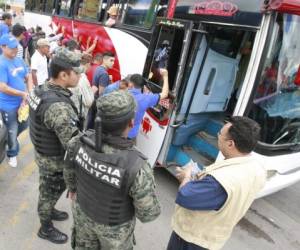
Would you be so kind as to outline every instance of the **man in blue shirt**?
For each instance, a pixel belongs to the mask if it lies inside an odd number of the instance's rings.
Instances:
[[[113,67],[115,59],[115,55],[111,52],[106,52],[104,53],[103,54],[103,60],[101,65],[96,68],[93,78],[92,85],[92,89],[94,93],[95,97],[95,101],[91,107],[88,113],[88,118],[87,127],[89,129],[93,129],[94,127],[94,122],[96,114],[96,105],[95,105],[97,98],[101,96],[103,93],[105,88],[109,85],[110,81],[110,79],[109,75],[107,71]]]
[[[134,97],[137,104],[137,109],[134,120],[134,125],[132,129],[130,131],[127,137],[134,140],[137,136],[141,122],[145,113],[148,108],[156,106],[161,99],[164,99],[168,97],[169,88],[168,77],[168,71],[165,69],[160,69],[160,73],[163,79],[163,85],[161,93],[157,94],[149,93],[142,93],[142,88],[144,85],[144,80],[142,76],[138,74],[134,74],[130,77],[130,81],[133,85],[133,88],[129,90],[130,92]]]
[[[0,25],[0,38],[2,35],[9,34],[10,30],[10,28],[12,25],[12,15],[9,13],[5,13],[2,15],[2,19],[3,21]],[[0,48],[0,54],[2,54],[2,50]]]
[[[12,25],[12,15],[8,13],[4,13],[2,16],[3,23],[0,24],[0,38],[2,35],[9,34],[11,25]]]
[[[114,54],[110,52],[106,52],[104,53],[103,54],[103,61],[101,65],[97,67],[97,68],[93,77],[92,86],[92,88],[94,92],[96,97],[97,97],[101,96],[106,86],[107,88],[108,84],[109,86],[110,80],[107,70],[111,69],[112,68],[114,64],[115,58]]]
[[[16,38],[7,34],[0,37],[0,43],[3,53],[0,57],[0,111],[4,121],[8,130],[8,146],[7,155],[9,159],[8,162],[11,167],[17,167],[17,157],[19,150],[19,145],[17,139],[18,135],[27,127],[27,122],[18,122],[18,110],[25,102],[28,94],[25,83],[28,78],[28,69],[23,60],[16,57],[18,50],[18,42]]]

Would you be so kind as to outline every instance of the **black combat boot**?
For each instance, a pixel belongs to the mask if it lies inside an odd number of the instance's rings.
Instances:
[[[54,208],[52,214],[51,219],[57,221],[63,221],[68,219],[68,217],[69,217],[67,212],[61,211]]]
[[[56,244],[63,244],[67,242],[68,238],[69,237],[65,234],[61,232],[53,226],[54,225],[50,223],[48,224],[42,224],[42,225],[38,232],[38,235],[40,238],[48,240]]]

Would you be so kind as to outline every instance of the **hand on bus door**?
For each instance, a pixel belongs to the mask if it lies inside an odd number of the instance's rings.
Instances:
[[[164,68],[160,68],[159,71],[162,77],[168,77],[168,70]]]

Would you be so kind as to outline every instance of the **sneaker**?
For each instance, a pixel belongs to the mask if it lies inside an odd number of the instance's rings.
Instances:
[[[61,211],[54,208],[52,214],[51,219],[57,221],[63,221],[68,219],[68,217],[69,217],[67,212]]]
[[[41,238],[44,239],[45,239],[56,244],[63,244],[67,242],[68,238],[69,237],[65,234],[61,232],[56,228],[52,225],[45,227],[42,226],[39,230],[37,235]]]
[[[9,157],[8,160],[9,167],[10,166],[14,168],[18,167],[17,166],[17,157]]]

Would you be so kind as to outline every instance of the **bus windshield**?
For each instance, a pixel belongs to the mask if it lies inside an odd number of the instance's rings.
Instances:
[[[300,25],[300,16],[287,14],[278,15],[269,44],[269,47],[265,61],[263,63],[263,68],[262,73],[259,79],[258,86],[255,91],[253,104],[249,115],[262,125],[262,141],[271,144],[300,143],[300,79],[299,80],[300,72],[299,68],[300,60],[300,47],[299,43]]]

